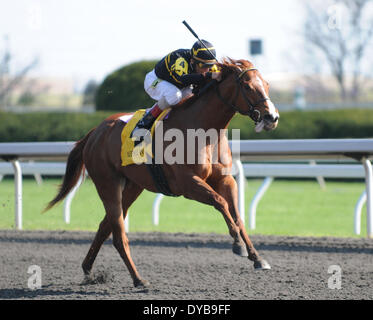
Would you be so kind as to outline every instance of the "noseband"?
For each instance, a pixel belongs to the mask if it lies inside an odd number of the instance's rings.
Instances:
[[[258,124],[261,120],[261,115],[259,111],[255,109],[258,105],[268,100],[271,100],[268,98],[264,98],[258,101],[254,104],[251,103],[245,93],[245,91],[242,86],[241,78],[248,72],[258,70],[255,68],[250,68],[243,71],[242,71],[240,75],[236,76],[236,93],[232,103],[228,101],[224,98],[222,96],[219,89],[219,85],[215,85],[216,91],[216,92],[220,100],[226,105],[233,109],[234,111],[246,116],[248,116],[253,119]],[[243,96],[249,108],[249,110],[245,112],[236,106],[236,101],[240,92]],[[255,117],[255,114],[257,114],[257,117]]]

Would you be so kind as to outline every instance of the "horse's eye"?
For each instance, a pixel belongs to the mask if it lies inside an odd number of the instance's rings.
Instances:
[[[248,84],[244,84],[244,88],[247,90],[250,90],[250,86]]]

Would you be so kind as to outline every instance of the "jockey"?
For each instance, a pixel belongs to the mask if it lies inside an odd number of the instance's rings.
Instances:
[[[172,52],[158,62],[153,70],[146,75],[144,83],[144,88],[151,98],[157,101],[152,108],[147,111],[137,125],[135,129],[144,129],[149,130],[156,119],[162,111],[177,104],[184,98],[192,95],[192,85],[201,85],[205,80],[212,79],[221,80],[221,76],[219,72],[213,72],[216,61],[216,52],[212,44],[205,40],[201,40],[205,46],[198,40],[191,49],[180,49]]]

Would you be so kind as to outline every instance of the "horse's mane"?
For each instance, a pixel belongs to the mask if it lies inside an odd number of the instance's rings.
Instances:
[[[222,71],[222,81],[227,78],[230,74],[235,73],[239,73],[246,69],[253,68],[254,66],[250,61],[244,60],[243,59],[237,60],[227,57],[226,57],[222,59],[222,61],[217,63],[217,66],[221,73]],[[194,95],[192,96],[184,99],[180,102],[178,103],[177,107],[187,107],[196,101],[200,96],[201,95]],[[210,86],[204,93],[204,94],[214,88],[214,86]]]
[[[244,60],[243,59],[237,60],[227,57],[223,58],[222,62],[218,63],[217,65],[220,70],[223,74],[222,73],[222,78],[225,79],[227,75],[228,75],[235,72],[241,72],[246,69],[253,68],[254,68],[254,66],[250,61]]]

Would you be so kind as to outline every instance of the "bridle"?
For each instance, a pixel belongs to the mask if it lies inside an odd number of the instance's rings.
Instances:
[[[266,98],[261,99],[254,104],[252,104],[246,94],[241,81],[242,77],[248,72],[258,70],[255,68],[249,68],[241,72],[236,78],[236,92],[234,100],[233,98],[233,103],[223,98],[220,92],[219,87],[219,83],[215,86],[216,92],[220,100],[226,105],[233,109],[234,111],[246,116],[248,116],[252,119],[258,124],[261,120],[261,114],[256,108],[258,105],[270,99]],[[249,110],[245,112],[236,106],[236,102],[238,98],[239,93],[241,93],[245,100],[249,108]]]

